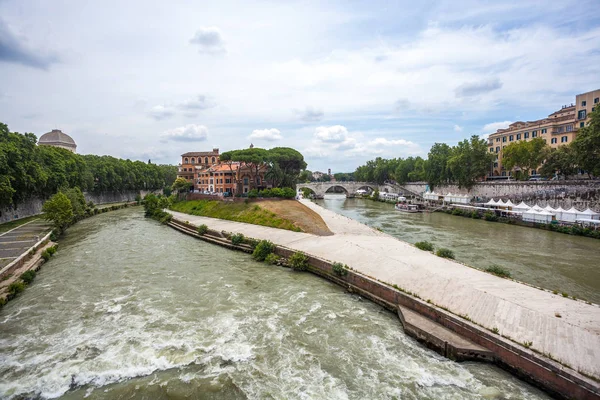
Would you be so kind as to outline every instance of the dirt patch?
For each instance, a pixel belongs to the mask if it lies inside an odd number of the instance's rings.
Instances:
[[[328,236],[333,235],[320,215],[296,200],[288,200],[274,201],[266,200],[255,203],[261,207],[274,213],[281,217],[292,221],[305,232],[321,236]]]

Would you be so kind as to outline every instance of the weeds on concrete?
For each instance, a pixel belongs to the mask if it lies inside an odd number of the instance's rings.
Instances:
[[[499,329],[496,327],[492,328],[491,331],[495,334],[499,334]]]
[[[255,260],[260,261],[265,261],[268,255],[272,253],[275,249],[275,245],[271,242],[267,240],[261,240],[256,246],[253,251],[252,256]]]
[[[506,278],[511,278],[511,272],[506,269],[498,265],[492,265],[484,270],[489,273],[490,273],[499,277]]]
[[[197,229],[198,234],[203,235],[204,235],[208,232],[208,228],[206,224],[201,224]]]
[[[524,347],[528,348],[528,349],[532,346],[533,342],[531,341],[527,341],[523,342]]]
[[[561,293],[563,297],[568,298],[569,297],[568,293],[564,292]]]
[[[269,254],[268,254],[264,261],[265,261],[265,263],[273,265],[277,265],[279,263],[280,259],[280,257],[273,253]]]
[[[339,276],[343,276],[347,275],[348,271],[347,273],[348,266],[344,264],[338,262],[334,262],[336,263],[333,263],[332,268],[333,273]]]
[[[238,233],[231,236],[231,240],[232,244],[237,245],[239,245],[243,243],[245,239],[244,235],[240,233]]]
[[[427,241],[421,241],[416,243],[415,242],[415,247],[419,248],[420,250],[427,251],[433,251],[434,249],[434,248],[433,244]]]
[[[288,262],[290,264],[291,268],[297,271],[304,271],[308,269],[309,262],[308,264],[309,259],[308,256],[303,253],[299,252],[296,252],[289,257]]]
[[[33,281],[36,275],[36,271],[34,270],[29,270],[20,275],[20,279],[23,280],[24,283],[28,285]]]
[[[436,255],[443,258],[454,259],[455,257],[455,256],[452,250],[445,248],[441,248],[437,250]]]

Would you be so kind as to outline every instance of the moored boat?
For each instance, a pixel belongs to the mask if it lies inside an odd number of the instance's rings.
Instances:
[[[410,213],[416,213],[421,212],[417,204],[409,204],[405,202],[399,202],[395,204],[395,210]]]

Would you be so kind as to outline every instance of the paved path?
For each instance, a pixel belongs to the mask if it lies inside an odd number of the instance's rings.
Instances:
[[[45,221],[41,219],[37,219],[15,228],[0,235],[0,269],[1,269],[25,252],[36,243],[41,238],[51,230],[51,226]]]
[[[497,277],[450,260],[440,258],[358,222],[325,209],[307,200],[300,200],[308,207],[320,214],[334,235],[325,237],[205,217],[201,217],[170,211],[176,218],[196,225],[205,224],[212,229],[241,233],[249,237],[270,240],[275,243],[325,259],[345,263],[359,272],[418,294],[422,298],[444,307],[456,314],[467,315],[476,323],[489,329],[498,328],[500,333],[520,343],[532,342],[532,348],[540,352],[549,353],[556,359],[590,375],[600,378],[600,307],[569,299],[519,283]]]

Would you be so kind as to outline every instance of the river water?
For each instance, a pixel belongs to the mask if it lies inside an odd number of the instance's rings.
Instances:
[[[567,235],[543,230],[454,216],[443,213],[423,213],[411,214],[395,211],[393,204],[377,202],[364,199],[346,199],[344,195],[326,195],[326,199],[315,201],[326,208],[381,230],[402,240],[411,243],[427,240],[433,243],[436,248],[443,247],[453,250],[458,261],[482,269],[497,264],[509,270],[513,278],[525,282],[596,303],[600,303],[600,240],[596,239]]]
[[[145,218],[140,209],[125,209],[87,219],[70,228],[54,257],[42,268],[34,282],[23,294],[0,310],[0,398],[125,399],[506,399],[547,399],[544,394],[490,364],[455,363],[441,357],[404,335],[397,316],[316,276],[254,262],[250,256],[196,240]]]

